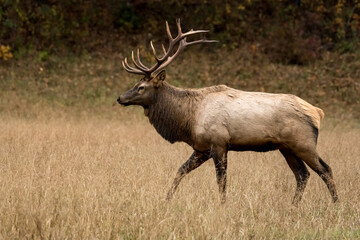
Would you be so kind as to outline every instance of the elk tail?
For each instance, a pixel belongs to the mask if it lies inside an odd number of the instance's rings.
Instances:
[[[323,110],[317,107],[315,107],[309,103],[300,98],[297,98],[297,100],[300,105],[302,109],[304,114],[311,118],[311,120],[316,128],[319,129],[320,129],[320,123],[322,119],[323,119],[325,115]]]
[[[323,118],[324,120],[325,115],[324,111],[322,109],[315,107],[315,108],[320,116],[320,122]]]

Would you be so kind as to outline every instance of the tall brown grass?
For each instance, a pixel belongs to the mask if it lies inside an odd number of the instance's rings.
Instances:
[[[143,118],[129,110],[117,118],[89,116],[73,118],[59,117],[24,118],[0,116],[0,239],[360,239],[360,129],[326,122],[320,133],[318,149],[322,157],[333,169],[340,199],[339,203],[333,204],[326,186],[313,171],[300,206],[296,208],[290,204],[295,188],[295,178],[279,152],[261,153],[249,152],[229,154],[228,189],[228,199],[225,205],[220,204],[213,163],[209,161],[184,178],[173,201],[165,201],[166,193],[178,168],[191,154],[191,148],[182,143],[170,144],[163,140]]]

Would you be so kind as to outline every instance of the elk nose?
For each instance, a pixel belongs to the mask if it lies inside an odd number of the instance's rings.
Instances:
[[[117,101],[120,105],[121,104],[121,100],[119,96],[117,99]]]

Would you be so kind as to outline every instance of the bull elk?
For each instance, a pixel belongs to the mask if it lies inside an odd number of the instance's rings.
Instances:
[[[334,202],[338,200],[336,189],[331,168],[319,157],[316,149],[318,133],[320,122],[324,115],[323,111],[296,96],[288,94],[276,94],[257,92],[245,92],[221,85],[197,89],[186,89],[175,87],[165,81],[166,76],[164,68],[170,64],[187,46],[196,44],[217,42],[203,38],[189,42],[186,37],[200,34],[204,35],[208,30],[193,30],[183,33],[178,18],[177,23],[177,36],[174,38],[166,21],[166,28],[169,41],[167,49],[162,45],[163,54],[159,57],[152,43],[150,43],[156,63],[151,67],[147,67],[141,62],[139,50],[137,50],[136,59],[132,51],[132,57],[133,67],[128,62],[126,57],[122,63],[123,67],[127,72],[144,76],[137,84],[117,99],[118,103],[125,106],[132,105],[138,105],[144,107],[144,113],[160,135],[171,143],[183,141],[195,149],[191,156],[179,169],[166,198],[171,199],[180,182],[184,176],[211,158],[214,161],[221,202],[225,202],[226,188],[227,155],[228,151],[250,151],[265,152],[279,149],[295,176],[297,185],[293,202],[295,206],[301,199],[310,174],[304,162],[320,176],[327,186]]]

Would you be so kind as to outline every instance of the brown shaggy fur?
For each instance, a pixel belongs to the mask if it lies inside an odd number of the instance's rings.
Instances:
[[[148,107],[148,115],[150,122],[162,137],[172,143],[179,141],[183,141],[191,145],[193,144],[191,131],[194,119],[194,116],[200,101],[209,93],[223,91],[229,89],[224,85],[216,86],[198,89],[183,89],[172,86],[164,82],[163,84],[154,97],[154,105]]]

